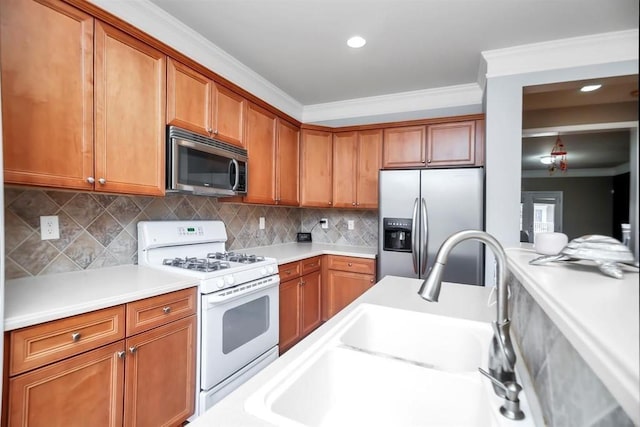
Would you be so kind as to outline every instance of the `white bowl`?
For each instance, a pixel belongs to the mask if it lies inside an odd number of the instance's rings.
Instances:
[[[542,255],[556,255],[567,245],[568,241],[567,235],[563,233],[553,232],[540,232],[535,234],[534,241],[534,248],[536,252]]]

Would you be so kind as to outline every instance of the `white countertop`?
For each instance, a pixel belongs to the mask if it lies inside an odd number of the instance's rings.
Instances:
[[[117,305],[195,286],[194,279],[149,268],[135,265],[126,265],[99,269],[38,276],[5,281],[4,320],[4,327],[7,331]]]
[[[312,242],[308,243],[297,243],[297,242],[243,249],[242,252],[263,256],[271,257],[277,259],[279,265],[307,258],[326,254],[375,259],[377,255],[377,248],[316,243]]]
[[[625,270],[624,279],[620,280],[603,275],[592,262],[554,263],[542,266],[531,266],[528,261],[538,256],[531,248],[506,249],[509,263],[509,268],[607,387],[628,414],[635,414],[632,418],[635,424],[640,424],[640,298],[638,272],[630,268]]]
[[[496,307],[487,307],[487,301],[491,288],[447,283],[443,283],[439,303],[430,303],[420,298],[417,292],[422,280],[387,276],[355,301],[324,324],[279,358],[233,392],[189,425],[194,427],[205,426],[269,426],[273,425],[244,411],[245,401],[264,384],[316,343],[332,332],[332,328],[362,303],[369,303],[414,311],[487,322],[494,320]]]

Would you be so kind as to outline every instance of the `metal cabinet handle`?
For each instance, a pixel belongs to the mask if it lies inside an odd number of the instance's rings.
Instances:
[[[165,314],[169,314],[171,311],[171,307],[169,306],[165,306],[167,307],[163,307],[163,309],[162,309]]]
[[[104,185],[106,183],[106,179],[104,178],[99,178],[98,181],[101,185]]]
[[[119,351],[116,353],[118,358],[123,359],[125,358],[126,352],[124,351]]]
[[[90,176],[91,177],[87,177],[86,181],[91,184],[94,184],[95,183],[95,179],[94,178]]]
[[[82,335],[78,332],[75,332],[71,334],[71,339],[72,337],[73,342],[78,342],[80,340],[81,336]]]
[[[129,350],[131,354],[135,354],[137,351],[138,350],[137,347],[133,346],[129,348]]]

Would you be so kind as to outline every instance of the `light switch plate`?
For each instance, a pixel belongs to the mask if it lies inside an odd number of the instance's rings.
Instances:
[[[59,229],[59,221],[58,216],[41,216],[40,218],[41,240],[51,240],[60,238]]]
[[[321,224],[321,228],[324,229],[328,229],[328,220],[327,218],[323,218],[320,220]]]
[[[354,230],[355,227],[354,220],[348,220],[348,230]]]
[[[264,230],[265,228],[265,217],[259,217],[259,228],[260,230]]]

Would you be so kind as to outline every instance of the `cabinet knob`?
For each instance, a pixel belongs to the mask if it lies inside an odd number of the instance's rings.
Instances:
[[[163,307],[163,309],[162,309],[165,314],[169,314],[171,311],[171,307],[169,306],[165,306],[167,307]]]
[[[372,279],[374,278],[370,279],[370,283],[374,283],[374,279]]]
[[[301,285],[305,285],[307,283],[303,281],[300,282]]]
[[[351,267],[352,265],[352,263],[348,263],[348,266]]]
[[[123,359],[125,358],[126,352],[124,351],[119,351],[116,353],[118,358]]]
[[[98,181],[101,185],[104,185],[106,183],[106,179],[104,178],[99,178]]]
[[[287,270],[286,269],[285,274],[290,275],[291,274],[291,270]]]
[[[71,334],[71,339],[72,337],[73,342],[78,342],[80,340],[81,336],[82,335],[78,332],[75,332]]]
[[[215,129],[213,132],[214,135],[218,135],[219,132],[218,129]]]
[[[206,131],[210,134],[214,133],[213,132],[213,129],[211,128],[207,128]]]
[[[95,183],[95,179],[94,178],[90,176],[91,177],[87,177],[86,181],[91,184],[94,184]]]
[[[352,206],[356,206],[356,203],[354,202],[352,202]]]
[[[135,354],[137,351],[137,347],[133,346],[129,348],[129,350],[131,354]]]

